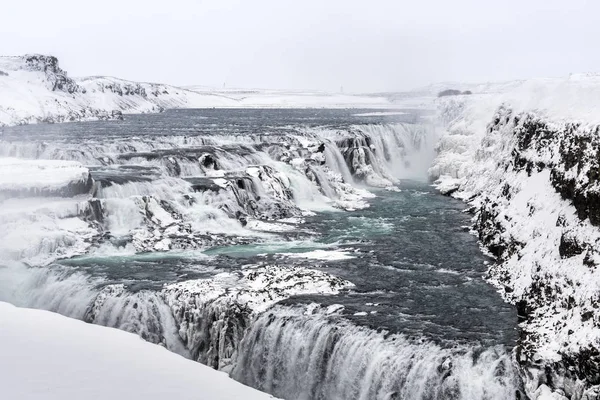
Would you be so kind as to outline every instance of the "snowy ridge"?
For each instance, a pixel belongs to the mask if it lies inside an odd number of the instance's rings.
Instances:
[[[196,93],[168,85],[130,82],[115,78],[102,77],[77,80],[68,77],[66,72],[58,67],[58,61],[55,57],[39,55],[29,55],[21,57],[0,57],[0,125],[14,125],[41,122],[60,122],[96,119],[115,119],[122,118],[122,113],[144,113],[161,111],[165,108],[231,106],[231,102],[221,97]]]
[[[385,98],[364,96],[276,92],[258,91],[251,95],[237,96],[232,93],[200,89],[196,91],[163,84],[133,82],[111,77],[87,77],[79,79],[70,78],[67,73],[58,66],[58,61],[55,57],[35,54],[18,57],[0,57],[0,125],[16,125],[40,122],[61,122],[97,119],[121,119],[123,113],[141,113],[158,112],[171,108],[201,108],[224,107],[232,108],[247,107],[252,108],[303,107],[389,107],[390,103]]]
[[[429,171],[440,190],[470,202],[475,212],[475,228],[483,244],[499,259],[489,272],[489,277],[508,301],[517,305],[521,321],[521,337],[516,353],[522,367],[528,396],[532,398],[580,399],[597,398],[600,337],[600,318],[597,311],[600,276],[597,269],[597,244],[600,237],[598,211],[598,115],[600,84],[597,76],[574,75],[564,80],[553,79],[520,82],[504,93],[466,96],[438,100],[440,121],[448,127],[438,146],[439,155]]]
[[[65,197],[69,197],[88,192],[91,188],[92,182],[89,170],[79,163],[74,161],[40,160],[31,161],[14,158],[0,158],[0,196],[13,197],[54,196],[59,195]]]
[[[360,95],[311,91],[276,90],[254,89],[225,89],[209,88],[201,86],[186,86],[185,88],[194,92],[202,94],[209,94],[222,96],[235,101],[236,107],[251,108],[311,108],[315,107],[334,108],[382,108],[399,107],[399,105],[391,103],[384,95]]]

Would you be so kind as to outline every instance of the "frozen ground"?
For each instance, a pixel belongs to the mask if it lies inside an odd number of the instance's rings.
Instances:
[[[383,96],[377,96],[361,95],[312,91],[273,90],[257,89],[223,89],[209,88],[201,86],[188,86],[187,89],[200,94],[207,95],[217,95],[226,98],[233,103],[229,107],[252,108],[311,108],[315,107],[320,108],[383,108],[398,107]]]
[[[45,193],[59,191],[70,186],[80,184],[84,184],[90,177],[88,169],[78,162],[71,161],[51,160],[25,160],[7,157],[5,158],[0,158],[0,191],[27,191],[32,190]]]

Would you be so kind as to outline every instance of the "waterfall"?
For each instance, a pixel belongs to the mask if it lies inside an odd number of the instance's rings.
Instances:
[[[412,341],[401,335],[392,335],[353,325],[317,307],[293,307],[277,306],[258,317],[242,341],[239,358],[231,376],[241,382],[285,399],[349,399],[380,400],[401,399],[411,400],[430,399],[474,399],[501,400],[514,399],[519,382],[509,353],[500,347],[481,349],[464,346],[445,348],[424,340]]]
[[[216,133],[193,136],[142,136],[95,138],[81,142],[62,137],[51,140],[0,140],[0,157],[17,157],[23,160],[64,160],[89,173],[75,192],[54,191],[39,198],[40,191],[25,191],[15,198],[13,191],[4,197],[0,186],[0,252],[4,259],[0,268],[0,300],[28,307],[43,308],[86,321],[129,331],[179,354],[228,372],[241,382],[289,399],[507,399],[515,396],[516,380],[509,354],[502,348],[481,349],[464,346],[451,348],[355,326],[337,314],[315,307],[276,306],[280,301],[294,295],[331,294],[350,287],[351,283],[321,271],[288,265],[246,266],[239,270],[216,273],[208,260],[195,261],[194,271],[210,276],[196,279],[177,276],[178,282],[137,287],[114,281],[109,277],[92,277],[71,257],[132,257],[121,262],[132,263],[136,254],[173,254],[155,252],[204,250],[216,246],[264,241],[275,236],[255,228],[263,223],[299,218],[320,210],[353,210],[369,207],[370,189],[399,185],[402,179],[422,179],[433,156],[434,133],[425,126],[409,124],[371,124],[345,127],[295,127],[286,132],[242,135]]]
[[[0,229],[1,247],[10,258],[41,266],[57,259],[84,253],[90,248],[107,241],[128,241],[139,251],[204,248],[214,241],[209,234],[256,237],[257,233],[245,228],[248,219],[271,220],[300,216],[303,212],[339,208],[350,210],[368,207],[367,199],[372,196],[362,185],[384,187],[398,184],[399,179],[423,176],[433,141],[431,131],[424,126],[409,124],[375,124],[351,126],[345,129],[317,128],[297,128],[289,133],[242,136],[220,134],[201,136],[145,136],[107,141],[96,138],[80,143],[61,137],[54,141],[0,140],[0,155],[22,157],[18,163],[27,164],[26,159],[52,158],[73,164],[74,172],[88,177],[71,197],[66,196],[60,207],[75,209],[68,217],[59,212],[49,212],[46,204],[40,203],[20,212],[21,220],[14,220],[14,210],[23,208],[15,199],[4,200],[1,218],[13,218]],[[21,192],[20,197],[39,190],[33,186]],[[69,193],[70,184],[56,189],[57,193]],[[14,196],[13,192],[0,191],[0,196]],[[89,166],[90,173],[76,161]]]

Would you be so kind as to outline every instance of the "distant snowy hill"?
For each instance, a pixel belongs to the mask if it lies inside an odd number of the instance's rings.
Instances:
[[[374,96],[358,96],[338,94],[251,90],[218,90],[201,87],[182,88],[163,84],[133,82],[111,77],[90,77],[75,79],[68,76],[67,72],[59,67],[57,58],[43,55],[28,55],[15,57],[0,57],[0,126],[45,122],[61,122],[94,119],[119,119],[123,114],[157,112],[171,108],[233,108],[244,107],[249,108],[308,107],[355,108],[372,107],[379,108],[392,106],[386,98]]]
[[[205,95],[219,95],[235,101],[238,107],[249,108],[271,108],[275,107],[288,108],[309,108],[313,107],[336,108],[387,108],[395,106],[383,95],[359,95],[313,91],[274,90],[256,89],[231,89],[225,88],[219,89],[202,86],[186,86],[186,89]]]
[[[3,400],[72,400],[76,399],[97,400],[130,400],[134,399],[157,400],[171,399],[184,400],[208,399],[213,400],[267,400],[273,397],[236,382],[224,373],[174,354],[161,347],[142,340],[136,335],[110,328],[89,324],[46,311],[19,308],[0,301],[0,353],[4,362],[0,362],[0,384]]]
[[[206,94],[200,94],[172,86],[149,83],[137,83],[109,77],[94,77],[79,79],[71,79],[59,66],[56,57],[40,55],[29,55],[21,57],[0,57],[0,125],[10,125],[40,122],[60,122],[90,119],[115,119],[120,117],[122,113],[136,113],[157,112],[167,108],[232,106],[233,102],[223,97]]]

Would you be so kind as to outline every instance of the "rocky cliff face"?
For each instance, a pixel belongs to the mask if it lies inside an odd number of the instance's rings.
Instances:
[[[59,67],[57,58],[53,56],[35,54],[23,56],[26,68],[31,71],[35,71],[44,72],[48,86],[53,91],[63,91],[70,94],[77,93],[85,93],[85,89],[81,88],[74,80],[68,77],[66,72]]]
[[[600,279],[598,250],[600,243],[600,201],[598,181],[600,177],[600,126],[565,120],[556,121],[539,113],[515,112],[507,106],[500,106],[471,152],[461,146],[452,146],[452,133],[458,136],[457,141],[461,143],[466,124],[457,124],[458,128],[447,137],[440,150],[441,158],[449,159],[452,150],[459,154],[453,159],[471,159],[470,164],[460,166],[461,173],[454,176],[456,186],[442,185],[446,189],[451,188],[453,195],[471,202],[474,214],[474,228],[482,243],[498,260],[490,269],[488,277],[508,301],[517,305],[520,319],[520,338],[515,355],[522,368],[528,395],[532,398],[547,398],[591,399],[600,397]],[[444,183],[444,170],[435,169],[439,183]]]

